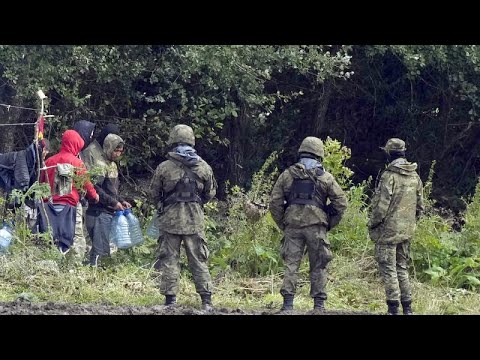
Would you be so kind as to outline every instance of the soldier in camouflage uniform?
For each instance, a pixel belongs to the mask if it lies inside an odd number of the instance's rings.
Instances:
[[[203,206],[215,196],[217,185],[211,167],[194,151],[195,139],[192,128],[186,125],[177,125],[171,130],[167,145],[171,146],[171,151],[166,155],[167,160],[159,164],[150,185],[152,199],[158,206],[160,235],[159,240],[158,258],[156,266],[161,272],[160,293],[166,296],[165,305],[175,305],[180,272],[179,262],[181,245],[183,241],[189,266],[197,292],[201,298],[203,310],[211,310],[212,283],[207,264],[209,254],[204,229],[204,213]]]
[[[398,314],[399,298],[401,301],[404,314],[412,314],[411,304],[412,300],[410,284],[408,274],[408,263],[410,256],[410,242],[414,234],[416,226],[416,220],[424,210],[423,201],[423,187],[422,182],[416,171],[418,164],[408,162],[405,158],[405,142],[397,137],[387,140],[386,146],[382,148],[387,154],[390,161],[376,185],[375,194],[372,200],[372,210],[370,219],[368,224],[370,237],[375,243],[375,258],[378,263],[380,273],[383,279],[386,293],[386,302],[388,306],[388,314]]]
[[[331,174],[323,169],[322,162],[324,155],[323,141],[315,137],[306,137],[298,149],[299,161],[291,166],[280,175],[274,186],[269,207],[273,218],[277,224],[284,232],[284,237],[281,248],[281,256],[285,265],[285,272],[283,284],[280,292],[284,299],[282,310],[292,310],[297,281],[297,273],[306,248],[309,256],[311,289],[310,294],[314,301],[314,310],[324,311],[324,302],[327,298],[325,287],[327,279],[327,264],[332,260],[332,254],[327,236],[327,232],[339,223],[347,207],[347,199],[345,194]],[[331,201],[327,206],[327,199]]]

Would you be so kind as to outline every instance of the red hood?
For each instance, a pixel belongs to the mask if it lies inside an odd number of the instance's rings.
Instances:
[[[80,152],[84,145],[84,141],[81,137],[76,131],[72,130],[68,130],[63,133],[60,151],[70,153],[74,155],[74,156],[78,156],[79,152]]]

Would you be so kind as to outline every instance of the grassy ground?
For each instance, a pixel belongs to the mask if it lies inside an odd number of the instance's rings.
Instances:
[[[27,247],[24,251],[0,257],[0,301],[12,301],[20,298],[35,302],[57,302],[83,304],[87,303],[121,305],[158,305],[163,303],[164,298],[157,290],[158,275],[149,262],[133,262],[122,253],[113,254],[112,265],[105,270],[80,265],[69,257],[65,258],[55,250],[43,250],[33,247]],[[376,314],[382,314],[386,310],[383,287],[376,271],[375,263],[372,257],[366,256],[355,261],[347,257],[335,256],[330,266],[327,308],[333,310],[367,311]],[[249,310],[279,309],[283,300],[279,292],[282,278],[280,273],[260,278],[241,278],[233,272],[213,273],[215,289],[213,300],[216,306]],[[459,289],[443,288],[413,281],[414,310],[416,314],[480,314],[480,294]],[[178,301],[181,305],[198,307],[199,299],[188,271],[183,270]],[[294,307],[299,310],[311,310],[313,300],[308,296],[309,288],[307,266],[303,264]]]

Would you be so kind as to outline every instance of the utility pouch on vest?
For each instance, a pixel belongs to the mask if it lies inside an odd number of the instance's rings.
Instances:
[[[310,205],[319,206],[317,201],[315,199],[315,184],[309,179],[294,179],[290,192],[290,195],[288,201],[288,205],[295,204],[299,204],[304,205],[308,204]]]
[[[179,162],[172,159],[171,160],[184,171],[184,175],[182,177],[177,183],[173,191],[165,195],[165,199],[163,202],[163,206],[167,206],[174,203],[181,202],[196,202],[202,204],[202,201],[199,195],[197,180],[201,182],[202,181],[199,176],[186,166]]]

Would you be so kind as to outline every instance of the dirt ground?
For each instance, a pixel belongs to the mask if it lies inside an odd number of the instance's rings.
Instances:
[[[298,311],[280,312],[277,310],[249,310],[218,308],[208,312],[192,307],[188,307],[181,305],[177,305],[174,307],[167,307],[163,305],[151,306],[120,306],[89,304],[67,304],[47,302],[48,303],[32,303],[24,301],[18,301],[14,302],[0,302],[0,315],[373,315],[372,313],[362,312],[328,310],[324,312],[304,311]]]

